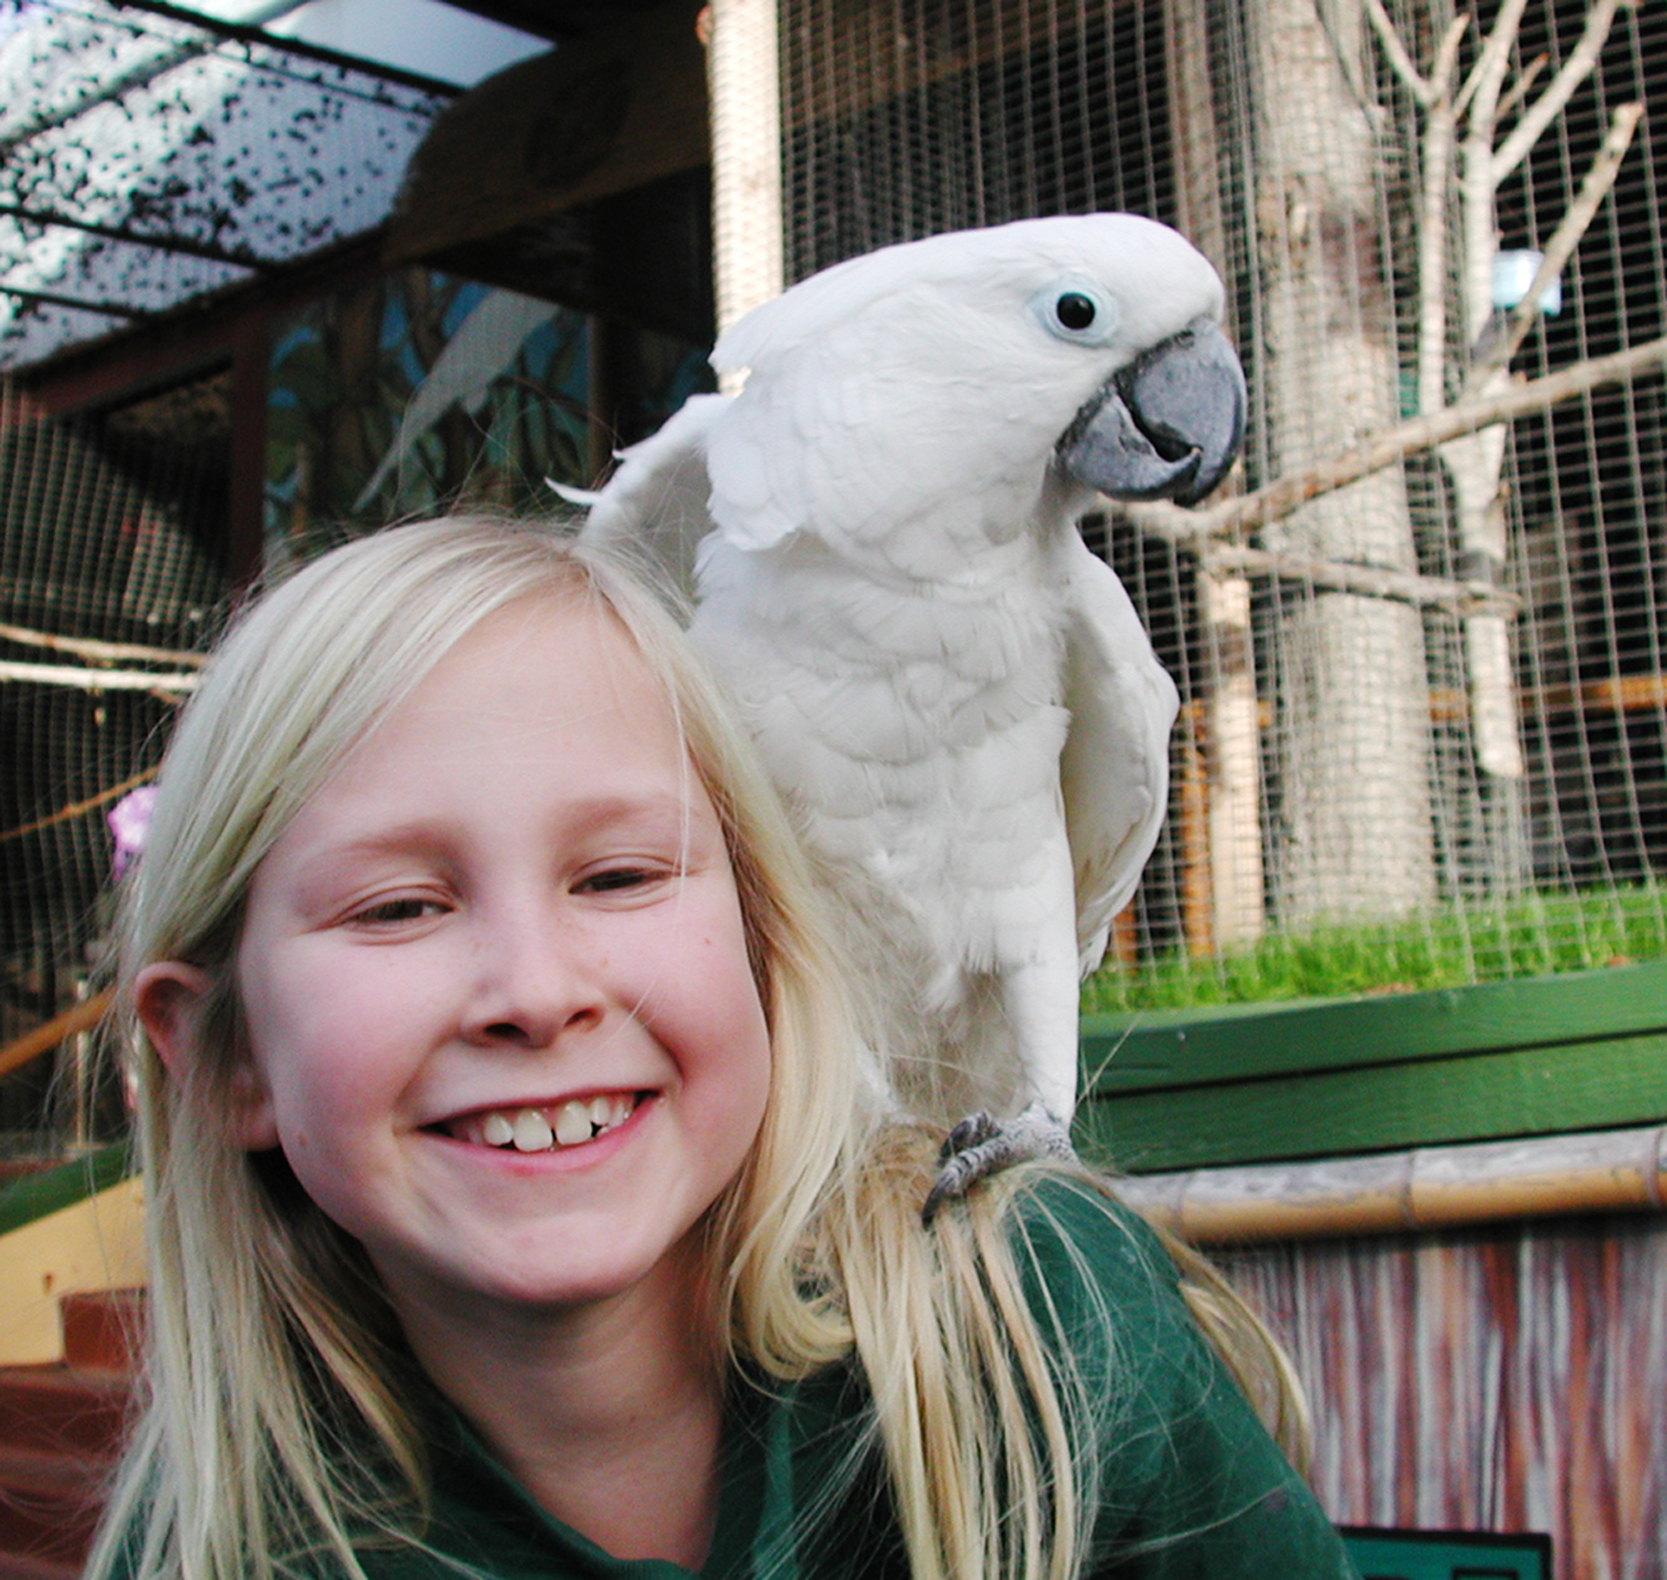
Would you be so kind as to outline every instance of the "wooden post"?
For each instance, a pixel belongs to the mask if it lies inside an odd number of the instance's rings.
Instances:
[[[1209,791],[1203,744],[1204,726],[1198,705],[1184,706],[1178,722],[1177,749],[1181,766],[1178,808],[1181,901],[1183,930],[1188,956],[1195,959],[1207,957],[1214,952],[1211,857],[1209,846]]]
[[[1196,582],[1206,639],[1207,702],[1202,747],[1208,787],[1207,817],[1213,947],[1220,950],[1249,946],[1261,938],[1266,926],[1261,812],[1260,709],[1256,693],[1251,622],[1251,584],[1246,577],[1216,575],[1201,564]]]
[[[1186,741],[1185,863],[1182,883],[1188,953],[1196,957],[1258,940],[1265,927],[1262,860],[1260,744],[1250,617],[1250,583],[1245,577],[1217,574],[1201,564],[1197,575],[1200,639],[1206,656],[1204,706]],[[1209,24],[1204,0],[1170,0],[1165,9],[1167,65],[1177,174],[1178,225],[1225,275],[1228,264],[1227,230],[1220,184],[1222,164],[1210,60]],[[1193,840],[1194,818],[1203,837]],[[1189,784],[1196,769],[1201,783]]]
[[[712,0],[708,60],[712,131],[714,264],[717,326],[720,335],[746,312],[779,294],[784,286],[780,103],[776,0]],[[740,382],[728,374],[721,383],[727,391]]]

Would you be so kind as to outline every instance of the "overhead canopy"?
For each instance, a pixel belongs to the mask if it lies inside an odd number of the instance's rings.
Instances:
[[[473,76],[442,80],[251,25],[317,9],[339,24],[347,7],[207,0],[193,9],[139,0],[0,1],[0,371],[20,368],[218,289],[282,269],[295,260],[375,227],[386,217],[413,152],[439,112]],[[494,25],[432,0],[400,0],[485,31]],[[557,29],[546,27],[511,56],[545,48]],[[376,0],[368,9],[387,21],[390,0]]]

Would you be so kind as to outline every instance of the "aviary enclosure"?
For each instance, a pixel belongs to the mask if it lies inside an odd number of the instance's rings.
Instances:
[[[1112,513],[1091,525],[1134,592],[1185,698],[1168,833],[1089,1004],[1102,1008],[1418,986],[1603,964],[1667,952],[1666,384],[1661,209],[1667,22],[1658,6],[1511,4],[1475,17],[1442,6],[1273,0],[1260,4],[793,4],[778,15],[781,255],[786,280],[859,251],[932,231],[1054,211],[1128,207],[1178,224],[1218,261],[1252,385],[1252,430],[1231,497],[1201,515]],[[456,409],[417,448],[417,494],[358,498],[384,449],[381,430],[467,313],[469,290],[439,278],[373,288],[387,308],[359,302],[304,315],[278,340],[273,369],[271,509],[277,540],[416,506],[469,479],[503,502],[536,500],[546,474],[581,480],[594,459],[583,432],[584,327],[559,318],[503,369],[503,385],[525,392],[553,355],[564,365],[544,400]],[[5,683],[19,747],[0,859],[10,901],[5,983],[20,1028],[75,992],[109,837],[95,811],[61,815],[144,771],[160,731],[115,729],[86,689],[31,679],[39,644],[9,647],[22,667]],[[132,513],[105,528],[53,514],[102,508],[64,455],[88,443],[143,490],[111,435],[138,432],[154,511],[214,512],[227,390],[212,382],[78,432],[47,435],[9,416],[6,620],[51,638],[135,641],[133,622],[105,613]],[[360,83],[309,84],[319,144],[387,163],[437,109]],[[72,120],[9,132],[17,211],[67,205],[89,175]],[[95,272],[66,248],[61,277],[5,297],[7,363],[26,367],[60,338],[71,291]],[[347,216],[241,235],[179,197],[179,158],[143,205],[175,226],[281,256],[342,234]],[[107,562],[76,571],[101,583],[71,597],[64,543],[112,532]],[[659,403],[691,385],[686,351],[657,345]],[[1389,437],[1390,464],[1335,487],[1361,442]],[[200,114],[221,138],[250,135],[248,107]],[[197,72],[206,104],[213,55],[170,68]],[[203,630],[214,597],[180,592]],[[159,647],[192,646],[190,629],[162,631]],[[170,267],[212,272],[212,260],[177,255]]]
[[[1170,833],[1095,1001],[1106,1006],[1473,980],[1658,953],[1665,939],[1656,879],[1667,853],[1661,617],[1664,495],[1662,336],[1666,296],[1660,226],[1661,99],[1667,92],[1667,22],[1657,9],[1569,3],[1484,10],[1280,0],[1268,4],[1077,7],[785,6],[781,20],[788,276],[906,235],[1065,209],[1128,207],[1167,219],[1201,242],[1223,270],[1252,383],[1252,429],[1237,494],[1199,522],[1157,509],[1107,517],[1101,529],[1186,693]],[[1405,457],[1335,488],[1326,469],[1370,437],[1401,435]],[[1431,442],[1491,406],[1510,418]]]
[[[731,0],[716,6],[713,108],[718,139],[749,134],[764,214],[717,205],[718,313],[853,253],[931,232],[1045,213],[1127,207],[1176,224],[1212,255],[1229,285],[1231,327],[1251,378],[1252,424],[1240,472],[1204,512],[1110,511],[1088,527],[1127,581],[1183,694],[1168,832],[1088,1004],[1115,1009],[1474,983],[1667,955],[1667,349],[1666,345],[1667,10],[1653,0],[1507,0],[1470,10],[1437,0]],[[1234,1266],[1279,1322],[1319,1403],[1317,1476],[1331,1512],[1355,1523],[1552,1532],[1560,1580],[1651,1580],[1667,1571],[1667,1251],[1656,1219],[1574,1220],[1244,1252]],[[0,707],[13,761],[0,804],[0,1019],[9,1038],[93,990],[112,849],[103,813],[153,769],[173,710],[228,592],[217,529],[234,392],[213,377],[92,417],[58,423],[11,396],[0,410]],[[595,351],[581,316],[555,314],[504,363],[499,380],[414,440],[396,488],[365,493],[399,436],[399,411],[489,291],[422,271],[371,281],[287,319],[268,366],[267,540],[280,554],[448,497],[535,500],[546,474],[584,483],[597,451],[583,413]],[[84,248],[157,225],[192,239],[172,268],[246,272],[351,234],[352,215],[317,216],[287,237],[180,199],[177,154],[43,275],[16,266],[86,180],[76,120],[100,104],[155,95],[218,138],[295,123],[280,97],[254,123],[210,92],[224,41],[181,49],[176,26],[85,0],[88,27],[152,28],[177,58],[99,99],[61,58],[59,118],[1,120],[0,363],[21,373],[63,341],[66,305],[96,282]],[[374,226],[438,102],[245,47],[240,59],[292,96],[304,80],[320,148],[343,135]],[[643,426],[693,384],[688,345],[660,339],[636,347]],[[42,1076],[0,1088],[0,1131],[35,1144]],[[758,71],[724,77],[725,17],[763,16]]]

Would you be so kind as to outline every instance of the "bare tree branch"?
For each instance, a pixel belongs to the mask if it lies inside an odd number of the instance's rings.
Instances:
[[[86,799],[70,803],[45,816],[0,832],[0,843],[5,843],[74,819],[119,799],[131,791],[153,780],[158,772],[154,767],[143,771]],[[0,1075],[5,1072],[4,1058],[0,1055]]]
[[[1423,182],[1417,239],[1419,305],[1416,373],[1419,411],[1433,411],[1445,404],[1447,357],[1447,258],[1449,189],[1457,125],[1445,91],[1428,108],[1423,140]]]
[[[1398,601],[1420,606],[1443,606],[1465,616],[1483,612],[1514,615],[1522,608],[1522,599],[1485,582],[1452,580],[1339,561],[1316,559],[1271,552],[1239,544],[1210,544],[1200,550],[1200,562],[1209,571],[1265,576],[1321,588]]]
[[[1539,298],[1559,276],[1617,178],[1618,172],[1643,113],[1643,105],[1635,102],[1615,110],[1610,129],[1578,193],[1546,247],[1544,257],[1523,300],[1514,309],[1498,342],[1476,362],[1466,384],[1465,395],[1475,395],[1491,373],[1509,365],[1539,314]]]
[[[1416,417],[1304,471],[1277,480],[1249,494],[1235,497],[1203,510],[1190,510],[1163,502],[1117,504],[1113,507],[1136,528],[1184,546],[1262,526],[1286,517],[1309,500],[1341,488],[1412,455],[1492,425],[1536,412],[1608,384],[1624,382],[1667,364],[1666,336],[1607,356],[1582,361],[1531,381],[1513,383],[1505,390]]]
[[[1440,97],[1449,97],[1456,66],[1459,47],[1471,19],[1468,13],[1464,13],[1455,18],[1438,48],[1436,61],[1431,74],[1431,84]]]
[[[1588,15],[1581,38],[1542,94],[1524,114],[1493,156],[1492,177],[1496,186],[1520,164],[1554,118],[1562,109],[1577,87],[1594,69],[1621,0],[1597,0]],[[1631,6],[1636,0],[1625,0]]]
[[[0,683],[14,682],[61,686],[90,692],[113,691],[146,691],[163,695],[191,691],[199,684],[199,676],[193,672],[176,673],[118,670],[101,670],[55,665],[38,665],[20,662],[0,660]]]
[[[1450,26],[1439,47],[1431,76],[1423,143],[1422,195],[1418,235],[1419,314],[1416,371],[1419,411],[1433,411],[1445,403],[1447,355],[1447,211],[1457,123],[1451,99],[1459,48],[1470,18],[1462,13]]]
[[[90,662],[157,662],[200,667],[207,662],[207,655],[197,652],[65,636],[0,622],[0,639],[22,645],[69,653]]]
[[[1512,113],[1520,101],[1524,99],[1549,63],[1549,56],[1542,51],[1525,67],[1514,84],[1501,97],[1496,112],[1496,119],[1503,119]]]
[[[1433,101],[1436,89],[1433,82],[1421,75],[1381,0],[1364,0],[1365,9],[1391,67],[1420,104],[1427,106]]]
[[[1494,27],[1490,32],[1455,105],[1456,113],[1463,114],[1470,109],[1474,123],[1477,119],[1490,126],[1496,120],[1501,87],[1527,0],[1505,0],[1496,17]]]

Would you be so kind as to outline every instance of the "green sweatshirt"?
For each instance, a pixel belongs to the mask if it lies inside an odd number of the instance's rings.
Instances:
[[[1059,1312],[1073,1360],[1092,1383],[1107,1379],[1094,1557],[1087,1574],[1117,1580],[1349,1580],[1355,1573],[1311,1493],[1279,1452],[1197,1327],[1179,1293],[1175,1268],[1145,1223],[1068,1184],[1040,1186],[1023,1212],[1034,1254],[1027,1277],[1029,1298]],[[872,1455],[854,1478],[841,1474],[859,1441],[864,1398],[859,1376],[840,1368],[798,1385],[762,1390],[738,1384],[727,1419],[720,1510],[702,1580],[907,1580],[901,1544]],[[439,1580],[463,1570],[510,1580],[678,1580],[689,1572],[668,1562],[617,1560],[541,1510],[457,1414],[436,1400],[430,1412],[435,1479],[433,1526],[424,1534],[430,1550],[367,1551],[363,1560],[371,1580]]]

